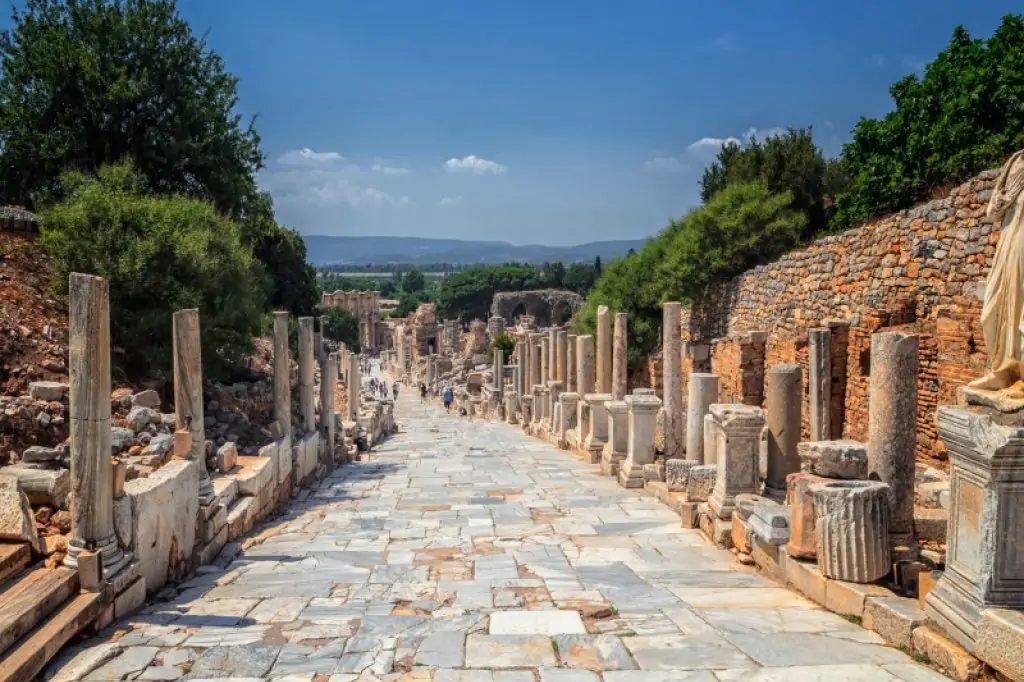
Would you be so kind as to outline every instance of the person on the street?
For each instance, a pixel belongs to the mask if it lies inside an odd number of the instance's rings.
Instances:
[[[421,403],[426,403],[427,390],[426,385],[420,382],[420,387]]]
[[[450,412],[450,408],[453,401],[453,392],[451,386],[446,385],[443,392],[443,402],[446,412]]]
[[[399,385],[397,381],[393,384],[392,388],[393,394],[394,399],[397,400],[397,398],[399,391]]]

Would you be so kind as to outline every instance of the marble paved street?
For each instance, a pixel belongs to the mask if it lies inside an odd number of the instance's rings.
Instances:
[[[362,462],[343,468],[249,541],[241,555],[223,570],[207,567],[168,602],[156,603],[50,666],[58,679],[366,681],[500,682],[827,681],[945,680],[863,629],[740,566],[729,553],[709,546],[696,531],[682,530],[678,517],[664,505],[601,476],[590,466],[509,426],[446,415],[436,403],[424,406],[408,387],[399,398],[400,433]]]

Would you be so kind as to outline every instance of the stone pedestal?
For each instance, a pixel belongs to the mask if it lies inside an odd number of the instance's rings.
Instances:
[[[78,558],[84,551],[100,555],[103,576],[109,578],[119,571],[129,560],[120,547],[115,534],[114,517],[114,477],[111,461],[111,394],[109,284],[104,278],[72,272],[69,284],[69,363],[70,385],[69,423],[71,439],[71,484],[70,489],[71,529],[64,565],[76,567]]]
[[[889,573],[891,568],[888,540],[888,485],[877,481],[832,481],[810,485],[810,491],[814,501],[818,565],[824,577],[855,583],[868,583],[876,581]]]
[[[613,355],[612,360],[612,385],[611,392],[613,400],[620,401],[625,399],[628,388],[628,314],[621,312],[615,314]]]
[[[664,455],[667,460],[682,457],[684,449],[683,436],[683,414],[681,384],[681,304],[677,302],[667,302],[663,304],[662,389],[665,418],[664,423]]]
[[[829,479],[809,473],[800,472],[790,475],[787,480],[788,490],[787,496],[791,511],[791,533],[787,548],[788,555],[793,558],[807,558],[812,559],[817,556],[817,536],[815,530],[816,525],[813,498],[809,488],[814,484],[828,482]]]
[[[619,465],[618,480],[620,485],[629,488],[644,487],[644,466],[653,463],[655,451],[655,438],[657,415],[662,403],[650,389],[640,389],[625,398],[628,413],[627,458]]]
[[[621,462],[626,459],[628,453],[629,439],[629,425],[628,406],[625,400],[611,400],[604,404],[607,414],[607,439],[602,451],[602,470],[613,476],[618,474]]]
[[[1000,416],[1001,421],[1012,421],[1013,426],[998,425],[986,408],[939,407],[937,418],[938,430],[949,451],[951,464],[951,508],[949,517],[946,571],[926,598],[926,613],[969,650],[973,651],[983,610],[990,607],[1024,609],[1024,421],[1021,414]]]
[[[718,449],[716,482],[709,501],[709,510],[716,518],[724,520],[731,518],[735,496],[744,493],[758,494],[759,490],[759,473],[758,460],[761,432],[766,422],[762,408],[738,404],[714,404],[710,408],[715,424]]]
[[[532,406],[530,423],[534,425],[538,425],[543,415],[543,409],[542,396],[543,390],[540,385],[534,385],[532,392],[531,408]]]
[[[827,328],[816,328],[808,330],[808,374],[810,413],[810,441],[826,441],[832,438],[831,425],[831,331]]]
[[[708,465],[715,465],[717,461],[718,445],[716,441],[717,432],[713,416],[709,413],[704,416],[703,423],[704,442],[703,443],[703,464]],[[700,457],[690,460],[698,464],[702,461]]]
[[[571,430],[576,428],[577,407],[580,397],[578,393],[572,392],[564,392],[559,395],[559,406],[558,419],[556,425],[556,433],[558,437],[558,443],[560,447],[567,447],[566,434]]]
[[[779,364],[769,368],[767,380],[767,422],[768,426],[767,463],[765,486],[765,496],[776,501],[784,500],[786,492],[786,477],[790,474],[800,471],[800,460],[797,449],[801,433],[802,389],[802,370],[798,364]]]
[[[559,396],[563,390],[563,385],[561,381],[552,380],[548,382],[547,388],[545,412],[546,426],[549,431],[554,431],[556,420],[556,408],[559,404]]]
[[[521,417],[520,422],[525,430],[532,423],[533,417],[533,395],[524,395],[519,398],[519,406]]]
[[[898,332],[885,332],[872,335],[871,341],[868,441],[869,477],[874,480],[881,480],[889,485],[890,516],[889,520],[890,548],[899,558],[913,558],[917,544],[914,536],[913,515],[917,424],[918,337]]]
[[[312,317],[299,317],[298,322],[299,364],[299,392],[300,412],[302,419],[303,436],[316,432],[314,397],[314,357],[315,353],[314,344],[314,326]]]
[[[202,386],[203,381],[202,372],[199,309],[188,309],[175,312],[172,317],[173,341],[173,363],[176,430],[188,430],[191,435],[191,444],[189,459],[196,462],[199,472],[199,484],[198,493],[200,504],[209,505],[214,501],[214,492],[206,465],[204,409]]]
[[[609,394],[612,389],[612,353],[611,320],[610,312],[607,306],[599,306],[596,315],[596,384],[596,391],[600,394]]]
[[[710,406],[718,401],[719,378],[716,374],[700,373],[692,373],[689,377],[689,383],[687,413],[686,448],[686,459],[702,462],[704,449],[704,432],[702,426],[705,415],[709,413]]]
[[[587,403],[590,415],[588,432],[583,447],[590,452],[592,463],[600,462],[604,446],[607,440],[608,413],[606,407],[607,402],[611,400],[610,394],[604,393],[587,394],[584,399]],[[602,465],[602,474],[612,475],[606,471]]]

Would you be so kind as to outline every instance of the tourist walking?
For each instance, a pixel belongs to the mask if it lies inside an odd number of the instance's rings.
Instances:
[[[427,389],[425,383],[420,383],[420,387],[421,403],[426,403]]]
[[[453,392],[451,386],[445,385],[443,393],[443,402],[446,412],[450,412],[450,408],[453,401]]]

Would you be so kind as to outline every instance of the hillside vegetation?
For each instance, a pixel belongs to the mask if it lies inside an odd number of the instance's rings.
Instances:
[[[700,180],[702,205],[670,224],[640,250],[609,265],[574,322],[579,329],[592,333],[597,305],[630,313],[630,359],[634,366],[658,346],[661,323],[661,303],[668,300],[694,301],[704,295],[709,285],[729,278],[823,235],[850,227],[874,216],[903,209],[937,191],[1001,164],[1010,153],[1024,147],[1024,15],[1008,15],[989,39],[973,39],[963,27],[956,28],[948,46],[927,65],[922,76],[908,75],[890,87],[895,110],[880,119],[861,118],[838,159],[827,159],[814,142],[811,128],[796,128],[764,140],[753,139],[745,145],[726,143]]]

